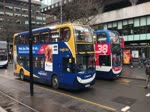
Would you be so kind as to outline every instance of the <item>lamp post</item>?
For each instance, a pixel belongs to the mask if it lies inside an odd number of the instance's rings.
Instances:
[[[33,84],[33,60],[32,47],[32,30],[31,17],[31,0],[28,0],[29,5],[28,9],[29,13],[29,54],[30,68],[30,94],[32,97],[34,93],[33,89],[34,91]]]
[[[62,0],[60,2],[60,22],[62,25],[62,2],[63,4]]]

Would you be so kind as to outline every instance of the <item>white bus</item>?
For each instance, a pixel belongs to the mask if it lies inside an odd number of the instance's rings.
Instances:
[[[7,68],[8,64],[8,48],[7,41],[0,41],[0,67],[4,67]]]

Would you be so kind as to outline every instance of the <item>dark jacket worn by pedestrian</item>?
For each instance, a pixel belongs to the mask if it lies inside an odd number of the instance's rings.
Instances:
[[[146,75],[150,75],[150,59],[149,59],[145,61],[144,63],[146,70],[145,68]]]

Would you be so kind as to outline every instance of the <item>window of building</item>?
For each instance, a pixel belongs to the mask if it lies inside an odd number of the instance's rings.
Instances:
[[[37,21],[38,20],[42,20],[44,18],[40,16],[36,16]]]
[[[140,23],[139,18],[135,18],[134,21],[134,27],[139,27],[140,25]]]
[[[13,16],[13,13],[7,12],[5,12],[5,15],[8,16]]]
[[[118,21],[118,29],[122,29],[122,21]]]

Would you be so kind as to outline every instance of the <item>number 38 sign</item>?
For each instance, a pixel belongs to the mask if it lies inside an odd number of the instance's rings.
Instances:
[[[108,44],[95,44],[95,52],[99,54],[110,54],[110,45]]]

